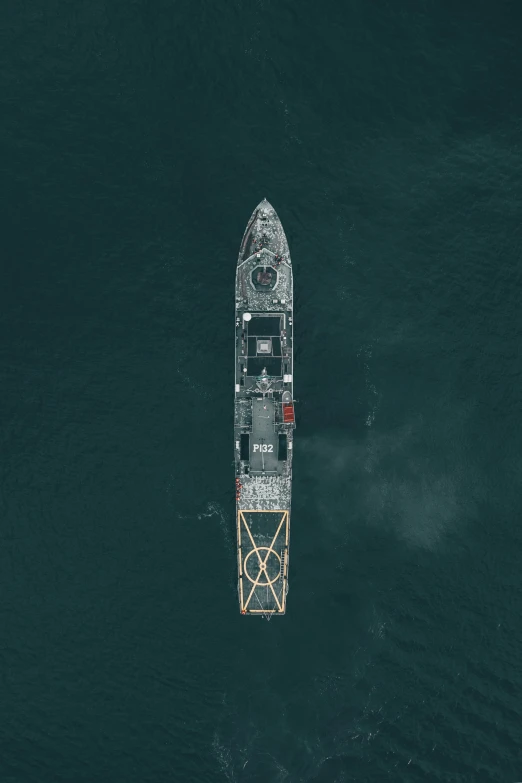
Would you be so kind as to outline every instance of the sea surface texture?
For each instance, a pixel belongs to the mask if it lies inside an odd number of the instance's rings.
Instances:
[[[522,780],[522,112],[521,3],[509,2],[342,0],[75,0],[5,0],[0,9],[1,286],[0,291],[0,783],[512,783]],[[294,264],[296,429],[288,614],[270,621],[241,617],[238,608],[233,457],[234,275],[240,240],[253,208],[265,197],[274,205],[286,230]]]

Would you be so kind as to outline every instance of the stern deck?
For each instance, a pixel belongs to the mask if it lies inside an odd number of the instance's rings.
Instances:
[[[237,519],[238,543],[239,592],[240,610],[242,614],[285,614],[286,605],[289,532],[289,511],[276,510],[272,511],[246,509],[238,510]]]

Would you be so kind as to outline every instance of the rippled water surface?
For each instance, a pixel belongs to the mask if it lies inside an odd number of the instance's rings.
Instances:
[[[522,287],[521,9],[516,3],[227,0],[44,2],[7,0],[0,11],[2,197],[0,550],[1,668],[0,779],[3,783],[309,783],[522,781],[521,553]],[[268,623],[240,616],[237,602],[232,451],[234,274],[239,242],[252,209],[265,196],[277,208],[290,242],[295,276],[297,428],[288,613]]]

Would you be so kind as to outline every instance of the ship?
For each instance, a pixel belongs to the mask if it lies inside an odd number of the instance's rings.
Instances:
[[[237,263],[235,289],[235,374],[234,449],[239,606],[241,614],[270,617],[285,614],[288,590],[289,548],[293,453],[295,421],[293,383],[293,273],[288,243],[281,223],[273,207],[265,198],[252,213],[242,240]]]

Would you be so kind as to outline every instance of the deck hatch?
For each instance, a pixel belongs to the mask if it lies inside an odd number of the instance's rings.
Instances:
[[[247,364],[247,372],[248,376],[260,376],[263,370],[266,369],[268,376],[273,377],[282,378],[282,363],[281,358],[270,356],[258,356],[254,357],[248,357]]]
[[[272,316],[253,316],[248,324],[248,332],[249,336],[279,336],[281,332],[281,316],[274,317]]]
[[[240,459],[243,461],[248,461],[250,457],[250,435],[247,433],[242,433],[240,437]]]
[[[268,338],[257,339],[257,355],[270,355],[272,352],[272,341]]]

